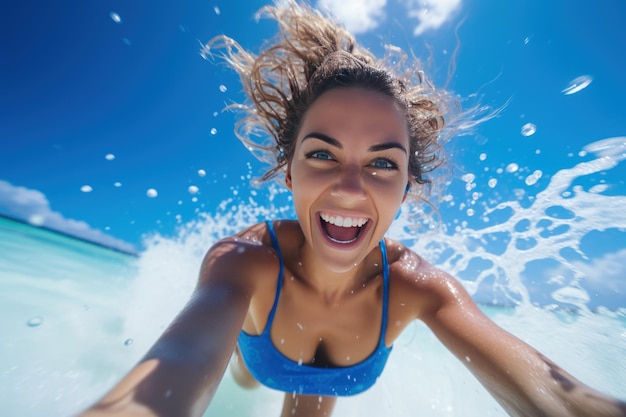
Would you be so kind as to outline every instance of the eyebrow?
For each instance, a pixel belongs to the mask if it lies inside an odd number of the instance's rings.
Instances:
[[[316,132],[311,132],[302,138],[302,142],[308,139],[314,138],[325,142],[330,145],[338,148],[343,150],[343,146],[340,141],[337,140],[322,133]],[[373,145],[367,151],[374,152],[383,151],[389,149],[399,149],[408,154],[407,148],[401,144],[395,141],[391,141]]]

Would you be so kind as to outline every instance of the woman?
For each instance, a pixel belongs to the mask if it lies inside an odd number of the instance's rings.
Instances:
[[[251,102],[237,134],[252,150],[273,155],[275,166],[264,178],[284,173],[286,185],[292,193],[297,219],[257,224],[217,243],[208,252],[201,267],[199,281],[191,300],[143,359],[127,376],[82,416],[110,415],[155,416],[199,416],[207,408],[229,362],[235,381],[249,388],[261,384],[286,392],[282,416],[330,416],[337,396],[359,394],[373,385],[383,369],[395,339],[412,320],[421,319],[454,355],[458,356],[509,414],[516,416],[626,416],[626,405],[582,384],[532,348],[500,328],[482,314],[463,287],[452,277],[431,265],[407,247],[384,236],[405,198],[418,196],[428,180],[425,175],[440,163],[438,139],[455,120],[444,117],[456,108],[449,96],[430,87],[418,70],[404,76],[356,45],[351,35],[308,7],[290,3],[282,7],[267,7],[264,12],[279,22],[281,38],[255,57],[226,36],[212,41],[208,48],[223,49],[227,62],[238,72]],[[270,143],[255,143],[259,130],[271,139]]]

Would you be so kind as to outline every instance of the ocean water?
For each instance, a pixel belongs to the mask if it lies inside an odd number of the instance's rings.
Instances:
[[[587,157],[555,173],[539,191],[486,201],[444,199],[437,227],[425,222],[420,230],[414,230],[415,207],[406,206],[389,232],[435,263],[459,277],[494,321],[541,351],[579,379],[599,390],[626,399],[626,301],[624,297],[624,247],[626,232],[626,196],[612,193],[589,178],[614,169],[626,158],[626,138],[612,138],[587,145],[583,151]],[[123,375],[140,358],[184,304],[192,290],[202,256],[214,241],[254,222],[290,215],[289,196],[276,189],[270,189],[268,201],[246,198],[225,202],[217,212],[200,214],[195,221],[182,225],[175,236],[146,235],[144,251],[136,257],[0,217],[0,387],[0,416],[69,416],[86,407]],[[505,416],[504,412],[456,359],[442,347],[426,327],[416,322],[403,333],[378,384],[362,395],[339,400],[334,416]],[[206,416],[278,416],[283,394],[263,388],[249,392],[237,387],[227,373]],[[466,175],[460,184],[449,184],[471,190],[474,178]],[[451,213],[458,210],[474,212],[461,223]]]

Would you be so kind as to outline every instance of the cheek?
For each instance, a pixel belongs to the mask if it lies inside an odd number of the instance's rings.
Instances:
[[[313,169],[303,164],[296,163],[292,166],[290,179],[292,192],[296,193],[305,194],[312,193],[313,189],[317,189],[327,182],[330,176],[325,172]]]
[[[402,186],[398,184],[390,184],[385,187],[378,187],[377,198],[380,204],[387,208],[387,211],[392,218],[396,215],[406,197],[405,190],[406,185]]]

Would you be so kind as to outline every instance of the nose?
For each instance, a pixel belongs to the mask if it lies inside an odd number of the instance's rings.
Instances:
[[[361,171],[359,167],[347,166],[339,173],[335,183],[331,191],[331,195],[346,201],[352,200],[356,201],[365,199],[366,195],[361,175]]]

